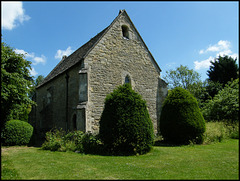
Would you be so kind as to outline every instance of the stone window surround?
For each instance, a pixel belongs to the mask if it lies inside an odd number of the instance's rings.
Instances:
[[[133,90],[135,87],[135,82],[132,75],[127,71],[123,70],[122,73],[122,85],[126,83],[125,82],[126,77],[129,77],[130,83]]]
[[[129,31],[129,27],[127,25],[123,24],[122,26],[121,24],[122,34],[123,38],[129,40],[130,38],[129,34],[130,36]]]
[[[128,83],[132,84],[131,83],[131,79],[129,75],[128,74],[125,78],[125,84]]]

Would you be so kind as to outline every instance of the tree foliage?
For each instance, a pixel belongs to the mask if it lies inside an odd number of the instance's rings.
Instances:
[[[224,85],[219,82],[215,82],[208,79],[205,80],[206,84],[205,85],[206,91],[210,97],[210,99],[214,97],[219,91],[223,89]]]
[[[29,92],[29,96],[32,100],[35,98],[33,98],[36,92],[36,88],[39,84],[40,86],[40,83],[44,80],[44,76],[42,75],[40,75],[34,80],[33,85],[31,88],[31,91]]]
[[[31,62],[24,59],[24,55],[20,54],[16,54],[11,47],[2,42],[1,45],[1,127],[3,127],[6,121],[12,119],[18,119],[22,117],[19,115],[25,114],[25,117],[30,105],[34,103],[30,98],[29,100],[28,94],[30,91],[33,81],[32,77],[30,76]]]
[[[39,75],[36,79],[34,84],[37,88],[38,84],[39,86],[40,84],[44,79],[44,76],[43,75]]]
[[[228,82],[225,87],[216,94],[213,99],[208,102],[204,107],[202,111],[204,116],[206,120],[211,121],[226,121],[231,123],[235,122],[239,122],[239,115],[238,117],[239,111],[239,78],[231,82]]]
[[[220,56],[219,57],[214,59],[214,61],[211,61],[210,71],[209,69],[207,72],[207,74],[210,80],[214,82],[218,82],[224,85],[228,83],[227,82],[235,79],[238,78],[238,74],[239,68],[237,62],[236,64],[237,59],[233,59],[232,57],[228,56],[223,56],[225,57]]]
[[[164,78],[170,87],[172,89],[177,87],[181,87],[189,91],[193,94],[195,94],[195,91],[199,88],[201,87],[202,83],[200,79],[200,75],[195,71],[192,69],[190,69],[186,66],[180,65],[180,67],[177,67],[176,70],[174,70],[166,71],[166,75]]]

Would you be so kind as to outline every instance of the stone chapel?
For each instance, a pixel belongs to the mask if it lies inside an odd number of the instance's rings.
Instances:
[[[167,85],[160,77],[161,70],[157,63],[144,42],[125,10],[120,10],[118,15],[111,24],[70,55],[64,57],[46,77],[36,90],[35,100],[38,105],[32,109],[29,121],[33,126],[38,139],[43,139],[46,132],[55,127],[65,130],[78,130],[95,133],[99,133],[99,122],[104,106],[104,101],[107,95],[120,85],[126,83],[130,83],[133,89],[140,94],[147,103],[148,110],[152,121],[155,133],[157,134],[162,104],[164,99],[167,95]]]

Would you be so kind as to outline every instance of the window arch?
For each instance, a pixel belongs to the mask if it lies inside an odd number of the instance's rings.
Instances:
[[[131,83],[131,79],[129,75],[128,74],[125,78],[125,84],[129,83],[130,85]]]
[[[122,25],[122,31],[123,37],[129,39],[129,30],[128,26],[124,25]]]

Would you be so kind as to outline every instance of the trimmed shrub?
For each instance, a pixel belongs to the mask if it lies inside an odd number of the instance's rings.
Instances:
[[[204,137],[202,136],[205,131],[205,121],[200,111],[196,98],[186,90],[182,88],[178,87],[173,89],[170,93],[166,98],[163,104],[162,110],[160,118],[160,131],[165,141],[171,142],[177,144],[188,144],[192,142],[199,144],[203,142]]]
[[[122,155],[137,154],[143,154],[149,152],[152,147],[154,139],[153,128],[152,122],[149,115],[147,108],[146,103],[139,94],[132,89],[130,84],[125,84],[120,86],[107,96],[105,100],[105,105],[100,121],[100,127],[99,136],[108,152],[112,154]]]
[[[30,140],[33,133],[33,127],[28,123],[23,121],[17,120],[11,120],[6,122],[2,134],[3,145],[13,146],[14,145],[24,145],[28,144]]]

